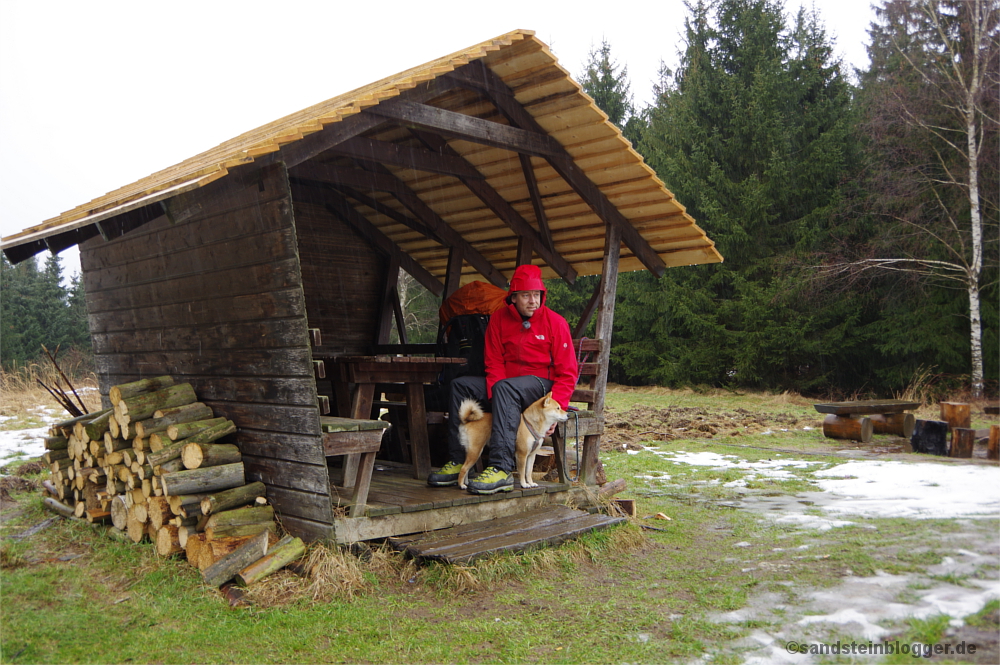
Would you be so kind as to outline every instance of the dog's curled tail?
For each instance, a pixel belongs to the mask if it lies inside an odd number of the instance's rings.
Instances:
[[[459,420],[462,424],[480,420],[484,417],[484,413],[479,403],[473,399],[465,399],[461,404],[458,412]]]

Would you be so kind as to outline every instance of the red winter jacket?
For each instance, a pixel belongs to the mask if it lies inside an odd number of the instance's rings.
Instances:
[[[509,304],[492,314],[486,333],[484,357],[487,375],[487,395],[492,399],[492,388],[496,382],[503,379],[531,375],[553,380],[553,398],[563,409],[567,408],[578,378],[578,365],[568,324],[564,318],[543,305],[538,308],[530,318],[531,328],[525,329],[522,324],[522,318],[513,304]]]

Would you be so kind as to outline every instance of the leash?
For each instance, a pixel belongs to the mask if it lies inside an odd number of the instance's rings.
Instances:
[[[574,438],[575,442],[575,447],[576,466],[577,472],[575,478],[570,478],[569,473],[566,472],[567,479],[572,482],[576,482],[579,480],[581,471],[580,462],[580,451],[579,428],[579,418],[578,411],[571,411],[575,425],[575,434]],[[564,440],[564,447],[565,445],[565,438]]]

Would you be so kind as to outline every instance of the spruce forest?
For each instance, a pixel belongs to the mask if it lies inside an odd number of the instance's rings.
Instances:
[[[819,9],[789,14],[781,0],[690,0],[680,42],[662,48],[680,51],[675,71],[662,65],[651,106],[637,108],[626,64],[616,60],[613,43],[598,44],[577,79],[718,247],[725,263],[668,270],[659,280],[646,271],[620,275],[609,379],[622,384],[787,390],[816,395],[896,396],[918,377],[928,377],[944,391],[967,390],[974,396],[996,396],[1000,363],[998,259],[1000,252],[1000,108],[1000,0],[876,0],[876,21],[869,27],[869,68],[858,72],[839,60]],[[79,283],[64,288],[59,257],[48,257],[41,269],[31,260],[14,267],[3,260],[0,299],[0,359],[5,370],[35,360],[45,346],[89,350],[85,302]],[[600,277],[582,277],[573,285],[551,279],[547,304],[575,324]],[[411,341],[434,341],[437,302],[414,292],[403,300],[408,319],[426,330]]]

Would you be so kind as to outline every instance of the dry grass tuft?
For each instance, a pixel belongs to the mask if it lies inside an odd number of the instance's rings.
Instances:
[[[29,363],[29,364],[6,369],[0,369],[0,415],[11,416],[21,414],[40,404],[55,407],[59,406],[55,399],[38,383],[39,381],[52,388],[60,387],[70,394],[65,382],[50,363]],[[69,378],[78,395],[89,411],[100,410],[100,395],[96,389],[97,385],[96,375],[86,369],[86,361],[82,358],[67,357],[59,359],[60,366]]]
[[[255,583],[244,590],[245,598],[251,605],[261,608],[268,608],[288,605],[302,600],[307,597],[306,592],[308,585],[308,581],[288,570],[281,570]]]
[[[910,382],[904,391],[896,396],[900,399],[913,402],[919,402],[922,406],[927,405],[930,401],[932,391],[936,376],[933,372],[933,368],[922,365],[915,370]]]
[[[370,559],[365,563],[355,556],[337,547],[319,543],[312,547],[306,565],[311,581],[305,592],[315,601],[326,602],[335,598],[350,599],[373,588],[372,582],[366,576],[367,571],[376,574],[392,568],[389,555],[383,551],[372,550]]]

